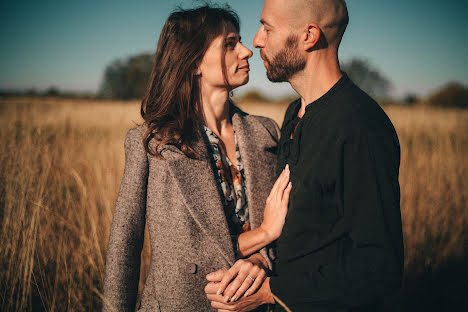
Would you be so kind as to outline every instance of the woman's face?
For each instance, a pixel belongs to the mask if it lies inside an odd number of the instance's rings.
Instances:
[[[223,51],[225,50],[226,77],[231,87],[235,88],[247,83],[249,79],[249,67],[248,60],[252,55],[252,51],[245,47],[240,41],[240,37],[233,26],[230,23],[226,37],[223,34],[215,38],[211,43],[203,57],[202,61],[198,69],[198,74],[201,74],[200,81],[202,88],[228,88],[223,76],[222,63]]]

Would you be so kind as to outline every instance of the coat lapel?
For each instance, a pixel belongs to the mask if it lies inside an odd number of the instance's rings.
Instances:
[[[167,147],[162,153],[163,157],[167,160],[173,176],[176,181],[181,192],[187,208],[195,221],[203,232],[213,240],[215,246],[221,254],[230,265],[234,264],[235,258],[233,248],[221,199],[217,186],[211,163],[206,157],[207,153],[206,146],[203,145],[205,154],[201,160],[197,160],[188,158],[178,149],[174,147]]]
[[[235,260],[235,256],[219,191],[216,184],[215,175],[208,156],[207,146],[202,142],[198,142],[203,155],[202,160],[196,160],[186,157],[180,150],[173,146],[164,146],[161,151],[163,157],[167,160],[172,174],[182,194],[187,208],[197,224],[213,241],[216,247],[231,267]],[[263,212],[266,199],[275,180],[274,170],[276,163],[275,147],[277,143],[274,139],[268,140],[269,136],[266,129],[258,122],[249,121],[249,116],[234,106],[230,106],[233,111],[232,120],[243,164],[251,228],[257,228],[263,220]]]
[[[232,122],[236,135],[239,148],[244,169],[245,180],[247,191],[247,201],[249,212],[251,228],[257,228],[263,220],[263,213],[266,200],[275,181],[274,170],[276,163],[276,157],[275,152],[276,142],[272,139],[268,141],[269,135],[266,129],[257,121],[253,120],[248,120],[252,117],[235,108],[235,112],[232,117]]]

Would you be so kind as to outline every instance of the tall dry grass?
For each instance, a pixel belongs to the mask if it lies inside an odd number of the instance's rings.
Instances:
[[[38,99],[0,99],[0,231],[1,235],[0,256],[0,295],[2,311],[28,311],[35,310],[58,311],[94,311],[100,309],[105,256],[113,209],[124,166],[123,142],[127,129],[140,122],[138,102],[98,102],[74,100]],[[447,110],[390,106],[385,108],[394,123],[400,138],[402,153],[400,176],[402,198],[401,205],[405,239],[407,274],[436,270],[440,266],[454,259],[463,259],[463,238],[468,225],[467,202],[468,166],[466,158],[468,150],[467,126],[468,112],[460,110]],[[280,124],[286,106],[266,103],[241,103],[241,107],[248,112],[272,117]],[[142,260],[141,287],[148,268],[149,247],[145,244]]]

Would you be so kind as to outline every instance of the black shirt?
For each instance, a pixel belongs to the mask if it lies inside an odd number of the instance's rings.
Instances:
[[[297,115],[301,104],[300,99],[290,104],[284,119],[278,153],[278,174],[288,162],[291,169],[292,188],[288,212],[283,232],[277,243],[276,273],[270,281],[272,291],[294,311],[346,311],[352,307],[362,306],[382,299],[384,295],[399,288],[403,271],[403,243],[400,210],[399,174],[400,150],[397,134],[390,120],[378,104],[352,82],[344,73],[342,77],[324,96],[306,106],[305,113],[300,120]],[[297,127],[291,140],[290,136],[297,122]]]

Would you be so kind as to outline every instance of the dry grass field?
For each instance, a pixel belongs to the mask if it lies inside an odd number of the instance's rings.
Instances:
[[[102,288],[106,249],[113,209],[124,167],[123,143],[126,131],[140,121],[138,102],[116,102],[52,99],[11,98],[0,100],[0,305],[1,311],[97,311],[101,308]],[[400,172],[402,218],[404,226],[406,275],[401,294],[388,300],[387,311],[448,311],[450,307],[466,304],[467,284],[467,250],[468,211],[468,111],[451,109],[444,110],[427,107],[386,106],[385,109],[396,127],[401,142],[402,160]],[[240,103],[240,107],[250,113],[273,117],[280,125],[286,104]],[[142,277],[146,275],[149,249],[144,245]]]

